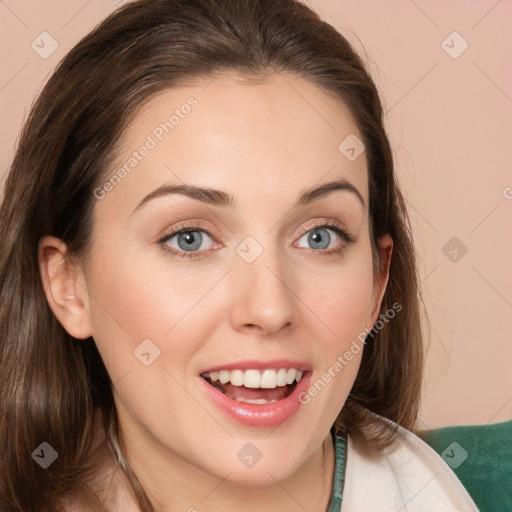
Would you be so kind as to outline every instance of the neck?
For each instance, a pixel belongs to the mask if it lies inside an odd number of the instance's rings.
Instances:
[[[240,512],[259,512],[263,510],[273,510],[325,512],[330,498],[334,469],[334,450],[332,438],[329,433],[321,446],[290,476],[280,481],[272,478],[269,483],[259,486],[253,484],[246,485],[230,480],[230,475],[226,474],[224,478],[209,474],[185,461],[159,449],[151,450],[151,457],[147,446],[141,449],[127,453],[128,460],[150,500],[154,504],[155,512]],[[128,446],[135,446],[126,439]]]

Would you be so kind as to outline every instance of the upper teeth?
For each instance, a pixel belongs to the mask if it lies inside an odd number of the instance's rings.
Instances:
[[[223,384],[230,382],[235,386],[244,386],[248,388],[265,388],[270,389],[291,384],[295,381],[299,383],[304,372],[291,368],[290,369],[283,368],[279,369],[266,369],[261,372],[255,369],[244,370],[221,370],[203,374],[205,377],[209,377],[212,382],[220,381]]]

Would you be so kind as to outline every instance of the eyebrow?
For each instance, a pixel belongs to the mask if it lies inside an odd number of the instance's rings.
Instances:
[[[223,191],[189,184],[171,184],[164,185],[147,194],[138,204],[133,213],[138,210],[145,204],[154,199],[165,196],[175,194],[183,195],[211,205],[223,207],[236,207],[236,203],[233,196]],[[334,191],[343,190],[353,193],[364,208],[367,206],[361,194],[354,185],[344,178],[340,177],[335,181],[308,189],[301,194],[295,205],[296,206],[303,206],[328,195]]]

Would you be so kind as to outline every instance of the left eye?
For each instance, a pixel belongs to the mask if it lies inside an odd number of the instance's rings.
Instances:
[[[308,232],[301,236],[298,242],[301,243],[302,240],[306,239],[307,243],[311,244],[310,248],[323,250],[328,248],[332,238],[331,232],[336,237],[341,238],[334,229],[330,228],[322,227],[318,227],[308,231]]]

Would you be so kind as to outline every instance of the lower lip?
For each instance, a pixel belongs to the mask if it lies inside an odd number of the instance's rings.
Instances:
[[[250,404],[236,401],[215,388],[200,376],[201,384],[207,394],[218,407],[231,418],[240,423],[247,426],[258,427],[276,427],[295,415],[301,405],[299,398],[300,394],[307,390],[309,381],[311,377],[311,372],[305,372],[301,380],[295,387],[292,393],[285,398],[276,402],[267,404]]]

